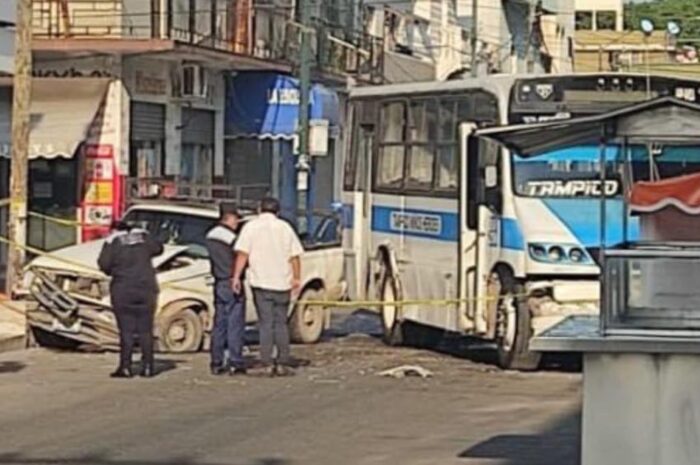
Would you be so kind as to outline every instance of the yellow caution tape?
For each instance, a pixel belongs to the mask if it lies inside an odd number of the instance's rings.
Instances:
[[[343,301],[335,300],[301,300],[296,302],[297,305],[307,305],[342,308],[368,308],[388,306],[394,306],[399,307],[419,305],[428,306],[449,306],[464,303],[473,303],[498,301],[503,296],[484,296],[458,299],[409,299],[391,302],[376,300]],[[100,270],[80,262],[62,257],[30,246],[20,245],[6,237],[0,236],[0,242],[16,247],[37,255],[43,256],[95,273],[103,274]],[[179,285],[171,281],[160,283],[160,288],[170,288],[207,296],[211,296],[213,292]],[[597,299],[566,301],[571,304],[582,303],[599,303]],[[510,294],[514,298],[523,298],[531,296],[525,292],[517,294]]]
[[[27,212],[27,216],[36,217],[60,225],[74,227],[86,225],[85,223],[79,221],[60,218],[40,213],[31,211]]]

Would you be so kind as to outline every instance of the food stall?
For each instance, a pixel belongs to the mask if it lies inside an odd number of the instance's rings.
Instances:
[[[601,290],[600,316],[570,318],[535,338],[530,347],[537,351],[578,352],[583,354],[583,400],[581,461],[582,465],[691,465],[700,459],[700,235],[700,106],[669,98],[660,98],[601,115],[529,126],[507,127],[483,135],[498,141],[519,154],[535,155],[544,151],[584,143],[600,143],[600,167],[606,166],[606,146],[621,146],[613,171],[624,184],[624,224],[634,219],[640,223],[636,237],[625,230],[623,243],[605,245],[607,197],[601,193],[600,216],[602,247],[598,255]],[[611,174],[609,169],[599,169],[602,183]]]

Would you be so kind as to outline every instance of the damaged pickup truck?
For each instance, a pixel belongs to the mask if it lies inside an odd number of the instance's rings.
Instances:
[[[158,350],[166,352],[190,352],[208,348],[214,309],[209,261],[204,243],[206,233],[218,219],[218,210],[212,207],[164,203],[144,203],[130,207],[123,219],[140,225],[165,243],[164,253],[153,260],[161,290],[155,317],[155,334]],[[118,348],[118,334],[114,315],[110,307],[109,278],[98,270],[97,259],[104,240],[97,240],[60,249],[48,255],[35,258],[27,266],[22,287],[16,294],[29,302],[27,308],[28,325],[39,343],[49,340],[97,350],[109,350]],[[339,239],[339,220],[334,214],[320,218],[312,234],[300,236],[305,249],[302,259],[302,290],[299,301],[336,300],[344,296],[343,254]],[[329,316],[322,306],[293,304],[290,309],[289,326],[294,342],[311,343],[318,341],[329,322]],[[246,316],[247,323],[255,323],[256,315],[249,289]]]

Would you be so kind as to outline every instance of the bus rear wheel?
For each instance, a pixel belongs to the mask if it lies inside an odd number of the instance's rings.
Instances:
[[[508,271],[498,273],[493,277],[499,281],[496,287],[500,288],[496,319],[497,328],[496,337],[499,367],[506,369],[528,371],[537,370],[541,359],[541,354],[529,350],[529,342],[533,334],[531,324],[531,315],[526,296],[523,295],[524,289]]]
[[[403,323],[401,319],[401,310],[400,306],[395,304],[400,300],[400,294],[398,281],[391,274],[387,273],[383,278],[380,290],[380,295],[382,303],[381,309],[381,319],[383,331],[383,339],[386,344],[392,346],[398,346],[404,344],[403,329]]]

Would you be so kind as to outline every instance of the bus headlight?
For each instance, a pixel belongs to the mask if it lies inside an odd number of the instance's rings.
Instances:
[[[558,246],[550,246],[547,256],[550,261],[553,262],[558,262],[560,261],[565,257],[565,253],[562,247]]]
[[[546,260],[547,256],[547,252],[546,248],[542,245],[538,244],[531,244],[530,247],[530,252],[531,256],[537,260]]]
[[[585,254],[583,250],[579,248],[572,248],[569,252],[569,258],[572,262],[576,263],[580,263],[584,261],[585,257]]]
[[[592,259],[584,249],[577,245],[538,243],[529,243],[528,248],[530,257],[535,261],[544,263],[557,264],[586,265],[594,263]]]

